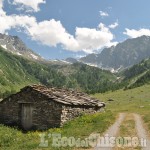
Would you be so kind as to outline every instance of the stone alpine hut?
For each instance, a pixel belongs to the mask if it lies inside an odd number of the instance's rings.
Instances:
[[[17,93],[12,95],[7,98],[6,98],[0,102],[0,123],[7,125],[19,126],[25,130],[32,130],[30,129],[38,130],[42,130],[54,127],[58,127],[62,126],[65,122],[74,118],[84,113],[94,113],[98,111],[101,111],[105,106],[105,104],[95,99],[88,96],[87,94],[71,90],[62,89],[50,88],[40,85],[35,85],[31,86],[27,86],[22,89]]]

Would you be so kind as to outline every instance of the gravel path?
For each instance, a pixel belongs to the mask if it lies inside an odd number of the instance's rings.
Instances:
[[[118,118],[114,124],[106,131],[104,135],[108,135],[109,137],[113,137],[117,136],[117,134],[119,130],[119,128],[126,115],[125,113],[120,113]],[[97,145],[95,148],[95,150],[111,150],[114,148],[108,147],[101,147],[103,146],[99,145],[99,141]]]
[[[144,127],[143,122],[141,116],[137,114],[133,114],[135,122],[135,126],[137,133],[137,135],[140,141],[139,141],[141,144],[141,150],[150,150],[150,139],[147,134],[146,129]],[[120,113],[118,118],[114,124],[105,132],[104,136],[105,138],[107,134],[108,137],[116,137],[118,132],[119,132],[119,130],[120,126],[125,118],[126,114],[124,113]],[[98,141],[96,147],[95,146],[94,150],[113,150],[114,148],[109,146],[109,147],[102,146],[100,143],[100,141]]]
[[[145,140],[146,138],[146,147],[142,147],[142,150],[150,150],[150,140],[144,127],[143,124],[141,116],[137,114],[134,114],[135,122],[136,126],[137,134],[140,139],[144,139]]]

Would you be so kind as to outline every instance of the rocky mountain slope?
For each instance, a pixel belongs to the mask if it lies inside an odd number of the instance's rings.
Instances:
[[[4,48],[3,49],[17,55],[22,56],[26,58],[37,60],[42,60],[42,57],[37,54],[30,49],[28,48],[27,47],[19,37],[15,36],[8,35],[2,34],[0,32],[0,46]]]
[[[108,91],[126,87],[127,88],[131,88],[143,85],[149,83],[150,75],[150,59],[144,59],[142,62],[138,63],[139,60],[145,57],[149,57],[149,49],[148,42],[150,38],[145,36],[138,38],[139,42],[137,43],[137,39],[128,40],[124,42],[128,45],[123,47],[131,47],[131,45],[135,48],[136,43],[141,50],[137,49],[131,49],[132,53],[128,51],[129,58],[133,58],[132,54],[137,56],[138,60],[130,62],[122,67],[129,67],[133,63],[137,62],[137,64],[119,73],[115,74],[105,70],[82,63],[83,59],[89,58],[90,62],[91,64],[95,62],[98,57],[102,57],[102,54],[106,57],[103,53],[99,54],[91,54],[86,57],[81,59],[80,61],[70,58],[64,61],[57,60],[49,61],[34,61],[36,60],[40,60],[40,55],[38,59],[38,55],[33,53],[32,50],[28,49],[18,37],[9,36],[0,34],[1,38],[0,39],[1,46],[0,47],[0,97],[9,93],[11,93],[21,88],[26,85],[37,83],[43,84],[47,86],[63,87],[67,88],[71,88],[83,91],[89,93],[95,93]],[[123,44],[122,43],[117,46],[109,49],[105,49],[108,54],[112,48],[112,58],[108,55],[108,59],[113,60],[113,55],[115,55],[117,50],[120,55],[121,58],[118,57],[120,61],[116,58],[116,68],[114,69],[118,69],[117,66],[120,67],[118,64],[127,60],[122,57],[125,52],[125,48],[120,48],[120,52],[118,47]],[[34,60],[31,54],[37,56]],[[146,46],[142,46],[145,40]],[[68,64],[67,61],[71,61]],[[140,48],[140,43],[142,43]],[[132,40],[133,45],[131,43]]]
[[[87,56],[80,59],[81,62],[97,66],[97,67],[106,69],[114,71],[118,71],[118,70],[130,67],[138,63],[144,59],[150,57],[150,37],[148,36],[144,36],[140,37],[132,39],[127,39],[127,40],[112,47],[103,49],[103,51],[99,54],[93,54],[87,55]]]

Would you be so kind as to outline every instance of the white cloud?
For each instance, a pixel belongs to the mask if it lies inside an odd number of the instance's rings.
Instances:
[[[100,24],[98,29],[82,28],[77,27],[75,33],[75,37],[68,33],[61,23],[60,21],[57,21],[53,19],[52,20],[40,22],[33,25],[29,28],[28,27],[28,32],[30,36],[31,36],[33,40],[38,41],[45,45],[51,46],[55,46],[55,47],[59,44],[61,44],[64,49],[72,51],[83,51],[88,53],[92,53],[95,50],[97,50],[110,43],[113,38],[113,34],[109,31],[109,29],[102,24]]]
[[[139,30],[131,29],[126,28],[125,30],[127,31],[123,32],[123,34],[127,35],[132,38],[136,38],[144,35],[149,36],[150,36],[150,29],[144,29],[144,28]]]
[[[2,22],[0,29],[0,32],[4,33],[12,28],[15,28],[24,29],[27,34],[33,39],[31,40],[39,41],[41,44],[49,46],[53,46],[55,47],[59,44],[61,44],[64,49],[77,52],[78,51],[83,51],[88,53],[92,53],[92,52],[110,44],[113,39],[113,35],[109,30],[109,28],[105,27],[104,24],[100,24],[98,29],[82,28],[77,27],[75,33],[75,37],[67,32],[65,28],[63,26],[60,21],[57,21],[53,19],[48,21],[47,20],[37,23],[36,19],[34,17],[26,16],[20,16],[15,15],[11,16],[0,17],[0,22]],[[6,25],[5,21],[6,22],[8,23]]]
[[[87,55],[83,54],[85,55],[77,54],[73,56],[78,59],[79,59],[86,56]]]
[[[111,42],[107,44],[106,43],[106,47],[116,46],[119,42]]]
[[[62,25],[60,21],[55,21],[53,18],[52,20],[46,21],[41,21],[43,22],[33,24],[32,27],[28,28],[28,32],[30,36],[31,36],[33,40],[38,41],[45,45],[52,46],[57,46],[57,44],[62,44],[62,46],[66,49],[70,49],[76,51],[76,47],[78,47],[78,43],[77,42],[72,35],[69,34]]]
[[[100,49],[105,46],[109,43],[110,43],[113,38],[113,34],[110,32],[108,28],[103,25],[105,24],[100,23],[98,29],[82,28],[76,28],[76,39],[79,45],[79,49],[81,49],[88,53],[92,53],[95,49],[96,50]]]
[[[101,23],[99,24],[98,28],[85,28],[76,27],[75,34],[75,36],[74,36],[67,32],[65,28],[63,26],[60,21],[57,21],[53,19],[49,20],[45,20],[40,22],[37,22],[36,18],[32,16],[22,15],[9,15],[9,16],[3,11],[3,7],[2,3],[0,3],[0,7],[2,11],[4,14],[0,16],[0,20],[1,24],[0,27],[0,31],[1,33],[5,33],[11,29],[13,28],[19,30],[26,33],[31,39],[41,43],[41,44],[46,45],[51,47],[52,46],[57,47],[55,46],[60,45],[65,49],[71,51],[77,52],[78,51],[83,51],[87,53],[91,53],[104,47],[110,45],[114,44],[112,41],[114,37],[112,33],[110,31],[108,27]],[[0,2],[2,2],[2,0],[0,0]]]
[[[0,9],[2,9],[3,5],[3,0],[0,0]]]
[[[110,15],[106,12],[100,11],[99,11],[101,17],[106,17]]]
[[[0,0],[0,16],[5,15],[5,12],[3,10],[3,1],[5,0]]]
[[[109,28],[114,29],[119,26],[118,21],[114,23],[110,25],[109,24]]]
[[[8,30],[9,30],[13,27],[15,23],[13,19],[11,17],[7,16],[3,17],[5,16],[0,16],[0,23],[1,21],[0,29],[0,33],[4,33]],[[6,23],[7,21],[7,25]]]
[[[0,16],[0,20],[1,24],[0,29],[0,33],[5,33],[9,30],[13,28],[17,28],[15,29],[19,28],[24,29],[26,30],[30,28],[31,26],[36,24],[36,19],[34,17],[19,15],[12,15],[8,16],[6,15],[2,15],[4,16]]]
[[[13,4],[18,5],[19,5],[19,8],[24,9],[24,8],[28,10],[28,11],[32,11],[30,10],[37,12],[40,10],[39,5],[43,3],[47,3],[46,2],[45,0],[14,0]]]

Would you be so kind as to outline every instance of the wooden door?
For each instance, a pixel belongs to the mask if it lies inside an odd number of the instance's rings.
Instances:
[[[32,128],[32,111],[33,109],[31,104],[27,103],[23,103],[22,105],[21,103],[21,121],[22,127],[26,130],[28,130]]]

